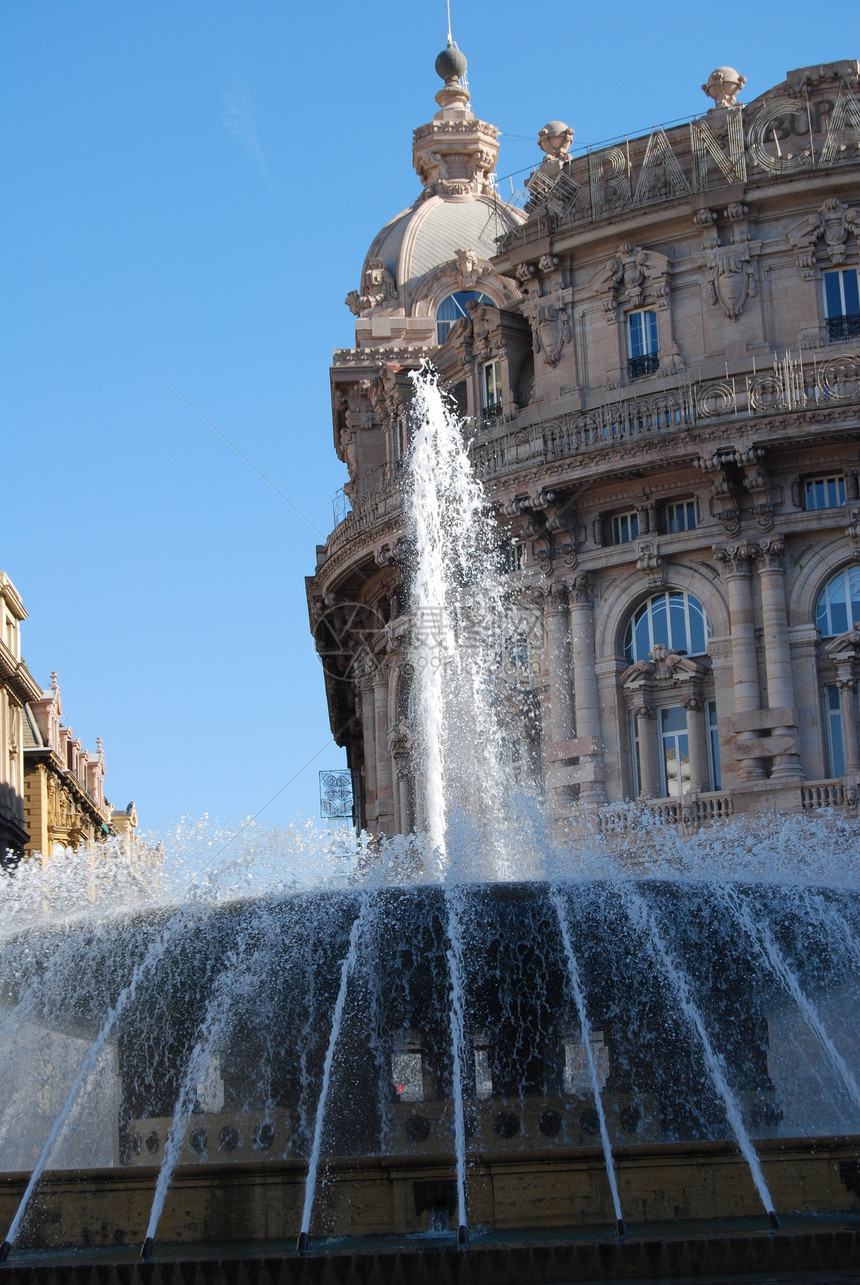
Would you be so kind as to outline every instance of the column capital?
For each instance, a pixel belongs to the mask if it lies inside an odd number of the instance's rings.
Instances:
[[[536,592],[536,597],[542,604],[546,614],[563,613],[568,609],[569,596],[567,584],[559,581],[551,581]]]
[[[759,540],[757,550],[753,555],[759,566],[760,571],[772,570],[783,572],[782,556],[785,548],[781,535],[770,536]]]
[[[684,709],[690,712],[702,712],[705,706],[705,702],[703,698],[699,696],[690,696],[684,702]]]
[[[641,693],[638,700],[631,704],[631,714],[638,720],[654,720],[656,716],[654,708],[644,699]]]
[[[593,604],[595,586],[593,577],[589,573],[585,572],[571,577],[566,581],[570,605]]]
[[[751,573],[750,562],[759,555],[759,546],[754,543],[745,541],[721,546],[713,546],[714,557],[723,567],[726,575],[738,575],[747,576]]]

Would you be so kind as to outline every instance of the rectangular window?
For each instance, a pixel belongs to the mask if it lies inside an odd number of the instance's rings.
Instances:
[[[565,1094],[574,1095],[586,1094],[592,1091],[592,1080],[587,1055],[580,1036],[578,1035],[565,1037],[563,1042],[564,1054],[563,1089]],[[598,1087],[602,1090],[608,1078],[610,1067],[609,1049],[604,1042],[602,1030],[591,1030],[590,1035],[590,1048],[594,1060]]]
[[[616,545],[631,542],[639,537],[639,515],[635,510],[626,513],[615,515],[611,518],[610,527],[610,537],[611,543]]]
[[[409,1102],[423,1101],[424,1097],[422,1055],[420,1051],[404,1051],[393,1053],[391,1057],[391,1071],[393,1084],[398,1100]]]
[[[837,341],[860,336],[860,290],[858,290],[858,275],[855,269],[825,272],[822,277],[825,308],[830,340]]]
[[[676,533],[695,529],[698,524],[698,502],[694,499],[675,502],[666,505],[665,513],[666,533]]]
[[[807,479],[804,484],[804,491],[805,507],[808,511],[834,508],[846,504],[846,486],[844,476],[836,476]]]
[[[646,377],[656,373],[659,368],[659,343],[656,312],[652,309],[629,313],[627,321],[628,368],[628,378],[633,379]]]
[[[709,772],[709,783],[711,789],[717,791],[722,790],[719,737],[716,700],[709,700],[706,705]]]
[[[660,709],[661,763],[663,797],[680,798],[689,793],[690,785],[690,767],[686,712],[682,705]]]
[[[474,1046],[475,1081],[476,1097],[480,1100],[485,1100],[493,1096],[493,1087],[490,1057],[490,1050],[483,1032],[476,1036]]]
[[[845,771],[844,733],[843,727],[841,694],[837,685],[829,685],[824,688],[826,731],[829,777],[834,778],[843,776]]]
[[[500,365],[499,361],[491,361],[482,366],[482,408],[485,414],[491,417],[499,413],[502,399]]]

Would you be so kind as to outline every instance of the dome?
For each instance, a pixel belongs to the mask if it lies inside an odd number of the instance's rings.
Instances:
[[[454,260],[458,250],[474,250],[482,261],[491,259],[498,251],[497,240],[522,222],[524,217],[519,210],[487,195],[470,195],[463,197],[433,196],[400,213],[381,229],[370,247],[364,267],[373,259],[379,259],[394,278],[402,299],[413,291],[419,279],[432,270]]]

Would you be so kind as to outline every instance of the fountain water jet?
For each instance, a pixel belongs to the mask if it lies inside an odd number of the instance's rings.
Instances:
[[[828,953],[829,933],[822,932],[819,959],[806,952],[797,887],[836,914],[855,938],[860,915],[854,870],[856,838],[834,824],[792,822],[777,837],[782,864],[800,883],[773,882],[767,822],[714,829],[708,858],[701,837],[684,845],[634,811],[561,853],[510,804],[517,787],[504,752],[506,691],[500,672],[514,625],[496,560],[497,535],[469,466],[461,429],[426,371],[416,379],[417,425],[410,488],[416,544],[410,605],[419,778],[426,787],[424,830],[401,865],[398,844],[383,845],[374,867],[349,884],[294,888],[275,878],[266,896],[266,948],[255,948],[263,923],[236,862],[237,883],[178,913],[184,926],[140,982],[145,993],[115,1016],[104,1039],[116,1044],[118,1098],[103,1117],[120,1123],[117,1183],[167,1143],[143,1250],[151,1255],[156,1227],[173,1219],[160,1238],[287,1238],[299,1227],[298,1252],[321,1252],[311,1232],[415,1234],[446,1229],[480,1253],[481,1224],[506,1233],[522,1227],[601,1229],[615,1221],[616,1240],[645,1220],[747,1213],[746,1172],[772,1224],[778,1220],[762,1168],[800,1143],[783,1129],[779,1094],[793,1087],[794,1069],[770,1064],[770,1046],[819,987],[842,1000],[818,1023],[834,1049],[851,1035],[839,1018],[854,1011],[857,987],[850,949]],[[0,968],[5,990],[46,1022],[102,1034],[127,965],[121,924],[114,942],[94,946],[90,978],[69,998],[53,974]],[[812,1213],[849,1208],[828,1186],[837,1172],[850,1200],[852,1146],[823,1137],[860,1127],[830,1098],[819,1109],[818,1137],[779,1187]],[[764,915],[781,919],[779,951],[799,990],[762,958],[762,934],[737,937],[725,886],[741,899],[769,877]],[[190,1209],[186,1173],[219,1204],[218,1215],[171,1211],[169,1193],[178,1184]],[[257,1195],[234,1211],[223,1162],[207,1188],[206,1165],[242,1157],[235,1170]],[[197,1093],[204,1050],[219,1049],[220,1101],[206,1104]],[[277,1174],[280,1198],[252,1234],[247,1218],[265,1202],[262,1166]],[[580,1176],[593,1170],[608,1178],[611,1207]],[[82,1224],[78,1241],[109,1234],[104,1219]],[[164,905],[154,903],[141,918],[156,938]],[[719,1175],[697,1196],[698,1169],[716,1165]],[[196,1146],[183,1140],[193,1112],[199,1112]],[[814,1072],[834,1066],[821,1039]],[[11,927],[0,956],[12,960],[17,947]],[[736,1143],[745,1162],[742,1180],[732,1175]],[[325,1140],[329,1181],[316,1185]],[[809,835],[819,834],[818,867]]]

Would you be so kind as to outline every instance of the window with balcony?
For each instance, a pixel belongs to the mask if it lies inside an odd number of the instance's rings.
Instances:
[[[689,740],[687,728],[687,713],[684,706],[669,706],[659,710],[661,782],[662,786],[662,796],[668,798],[679,798],[690,791],[690,767]]]
[[[441,344],[445,342],[452,327],[456,321],[467,316],[467,305],[473,302],[486,305],[495,306],[495,301],[481,291],[459,291],[453,293],[442,300],[437,310],[436,317],[437,343]]]
[[[708,744],[709,783],[712,790],[719,791],[722,787],[718,722],[716,701],[710,700],[706,705]]]
[[[499,360],[494,360],[483,364],[481,371],[481,383],[482,411],[485,419],[495,419],[501,414],[502,406],[501,375],[501,369]]]
[[[693,594],[674,590],[653,595],[637,608],[627,623],[624,636],[624,653],[630,664],[647,658],[655,644],[662,644],[674,651],[692,656],[705,654],[712,629],[703,605]]]
[[[846,485],[844,476],[836,475],[827,477],[810,478],[804,481],[804,505],[807,511],[835,508],[845,504],[846,500]]]
[[[835,342],[860,336],[860,289],[858,289],[858,274],[856,269],[826,271],[822,276],[824,295],[825,313],[830,341]]]
[[[828,581],[819,597],[816,612],[816,624],[823,638],[837,637],[850,629],[860,626],[860,566],[853,565],[839,572]]]
[[[609,530],[610,542],[615,545],[627,543],[637,539],[639,535],[639,516],[636,510],[614,515],[609,520]]]
[[[667,534],[682,532],[695,529],[699,523],[699,513],[698,502],[694,499],[689,499],[666,504],[664,512],[665,522],[665,530]]]
[[[656,311],[651,308],[630,313],[627,319],[628,377],[632,380],[648,377],[656,373],[660,365],[658,332]]]

